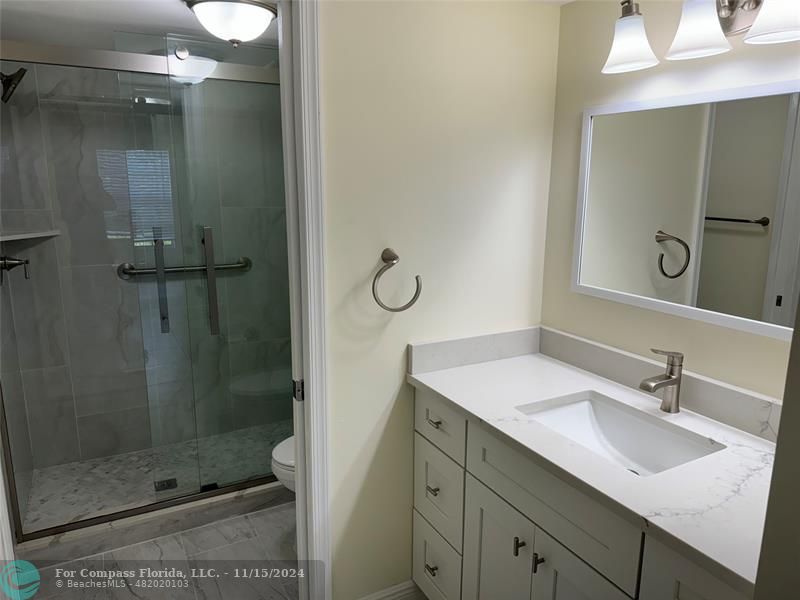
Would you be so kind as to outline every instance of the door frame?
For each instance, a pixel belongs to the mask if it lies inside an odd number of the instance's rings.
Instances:
[[[286,183],[287,230],[289,252],[293,379],[305,381],[304,400],[294,400],[295,420],[298,560],[319,561],[323,566],[322,574],[300,582],[301,597],[325,600],[332,598],[329,509],[326,359],[326,325],[324,271],[324,218],[319,90],[319,3],[315,0],[305,1],[279,0],[279,51],[282,122],[291,126],[284,128],[284,172]],[[162,58],[123,52],[55,47],[0,40],[4,59],[67,65],[168,74]],[[222,79],[274,82],[274,72],[260,74],[253,69],[232,67],[220,75]],[[0,542],[5,554],[11,548],[10,523],[6,494],[0,492]]]
[[[332,598],[329,508],[328,418],[326,364],[326,317],[324,267],[324,217],[319,79],[319,5],[317,1],[299,2],[279,0],[279,51],[283,122],[293,127],[284,129],[284,150],[289,256],[293,379],[303,382],[303,398],[294,400],[298,560],[322,563],[322,571],[311,570],[316,576],[300,582],[301,598],[319,600]]]

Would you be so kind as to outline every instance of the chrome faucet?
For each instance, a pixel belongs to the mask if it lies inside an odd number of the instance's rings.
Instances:
[[[660,389],[664,388],[664,395],[660,409],[665,412],[670,413],[678,413],[680,410],[680,392],[682,377],[682,373],[684,354],[677,352],[655,349],[650,349],[653,353],[667,357],[666,370],[664,374],[658,375],[644,379],[639,386],[641,390],[651,393],[653,393]]]

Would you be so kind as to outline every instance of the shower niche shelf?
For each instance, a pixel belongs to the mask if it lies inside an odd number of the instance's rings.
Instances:
[[[60,235],[60,230],[47,230],[45,231],[14,233],[0,233],[0,243],[4,242],[28,240],[33,239],[54,237]]]

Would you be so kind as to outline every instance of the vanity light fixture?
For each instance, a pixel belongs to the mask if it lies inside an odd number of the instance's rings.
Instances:
[[[800,0],[684,0],[678,30],[666,56],[667,60],[684,60],[711,56],[730,51],[732,47],[726,38],[746,34],[744,40],[746,44],[759,45],[800,41]],[[622,0],[622,18],[617,21],[610,56],[602,72],[607,74],[628,72],[655,66],[658,62],[649,45],[638,5],[631,0]]]
[[[257,0],[186,0],[186,4],[193,12],[203,27],[214,36],[232,43],[235,48],[243,42],[250,41],[260,36],[267,28],[277,15],[277,10],[272,6]]]
[[[730,51],[732,47],[723,32],[718,13],[717,0],[684,0],[680,22],[676,35],[666,55],[667,60],[685,60],[717,55]]]
[[[658,65],[659,61],[656,57],[650,45],[644,25],[644,21],[639,9],[639,5],[631,0],[624,0],[621,2],[622,10],[621,17],[616,21],[613,43],[606,63],[602,70],[603,74],[612,74],[642,70]]]
[[[800,2],[796,0],[764,0],[756,19],[743,41],[748,44],[771,44],[800,41]]]

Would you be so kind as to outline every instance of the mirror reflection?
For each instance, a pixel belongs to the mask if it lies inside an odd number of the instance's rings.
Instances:
[[[592,116],[578,283],[784,326],[792,326],[800,289],[797,284],[800,261],[800,123],[798,119],[798,93]]]

